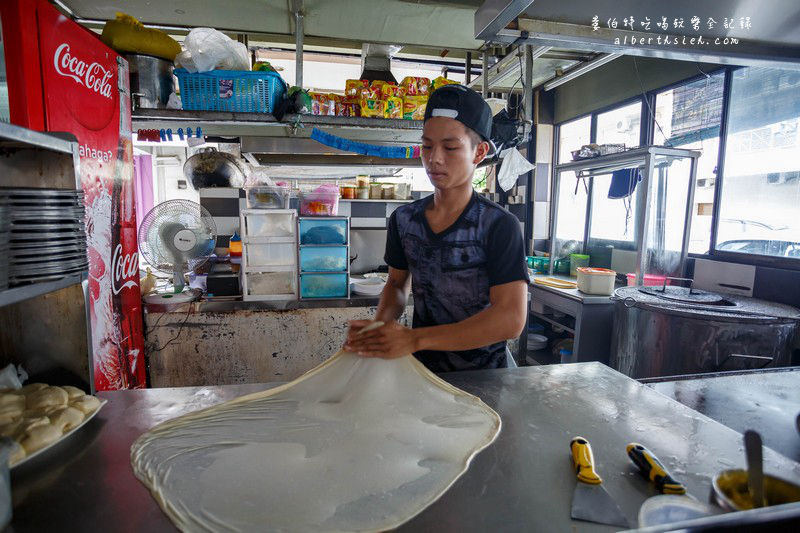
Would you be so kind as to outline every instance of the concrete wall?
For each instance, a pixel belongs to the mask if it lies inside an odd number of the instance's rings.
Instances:
[[[219,313],[204,312],[188,315],[184,312],[145,314],[146,348],[149,367],[150,387],[165,387],[255,383],[293,380],[324,361],[339,350],[345,339],[348,320],[371,319],[375,312],[375,307],[354,307],[350,308],[328,308],[281,311],[254,310]],[[402,320],[410,320],[411,306]]]
[[[623,56],[555,89],[555,122],[559,123],[614,104],[641,94],[643,86],[645,91],[657,89],[700,74],[700,69],[706,73],[719,67],[718,65],[640,57],[635,59],[636,67],[633,56]],[[635,72],[638,65],[639,79]]]

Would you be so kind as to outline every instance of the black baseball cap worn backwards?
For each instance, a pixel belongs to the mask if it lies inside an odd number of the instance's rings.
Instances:
[[[482,139],[490,144],[490,156],[496,152],[496,147],[491,139],[493,117],[489,106],[478,92],[462,85],[450,84],[435,90],[430,96],[425,110],[424,122],[433,117],[444,117],[456,120],[477,133]]]

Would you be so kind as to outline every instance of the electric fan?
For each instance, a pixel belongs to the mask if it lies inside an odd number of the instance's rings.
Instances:
[[[206,262],[216,245],[216,226],[209,212],[199,204],[188,200],[179,199],[167,201],[157,205],[144,216],[140,227],[138,237],[139,250],[147,262],[156,270],[173,275],[173,295],[181,294],[185,286],[184,274],[195,270]],[[171,294],[160,294],[157,298],[168,298]]]

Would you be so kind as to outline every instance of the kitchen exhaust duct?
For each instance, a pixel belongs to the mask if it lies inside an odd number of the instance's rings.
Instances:
[[[362,46],[362,70],[360,78],[371,82],[377,80],[385,81],[393,83],[397,83],[396,79],[391,72],[391,58],[402,49],[402,46],[370,43],[364,43]]]

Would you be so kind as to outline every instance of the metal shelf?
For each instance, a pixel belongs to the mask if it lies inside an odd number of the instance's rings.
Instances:
[[[691,157],[696,158],[700,157],[701,153],[697,151],[691,150],[652,146],[647,146],[622,152],[558,164],[555,168],[557,172],[573,171],[577,173],[586,170],[590,175],[605,174],[624,168],[629,168],[633,165],[638,166],[644,166],[648,155],[653,157],[654,167],[670,163],[675,159]]]
[[[35,283],[9,289],[4,291],[0,291],[0,307],[12,304],[52,292],[74,285],[81,283],[88,278],[86,273],[69,275],[54,281]]]
[[[69,154],[73,154],[73,145],[71,141],[67,139],[60,138],[56,136],[35,131],[25,128],[0,121],[0,147],[4,148],[13,147],[31,147],[44,149]]]
[[[331,128],[352,133],[347,137],[355,140],[371,140],[377,142],[410,143],[419,143],[422,121],[414,120],[355,117],[322,116],[303,114],[286,115],[280,123],[272,114],[258,113],[243,113],[208,111],[192,111],[161,109],[139,109],[134,112],[132,118],[133,130],[142,129],[160,129],[173,128],[173,139],[177,138],[176,128],[185,126],[194,128],[201,127],[204,135],[308,138],[313,127]]]
[[[529,312],[538,319],[542,320],[554,326],[556,326],[574,335],[575,334],[575,330],[567,325],[539,312],[531,311]]]

